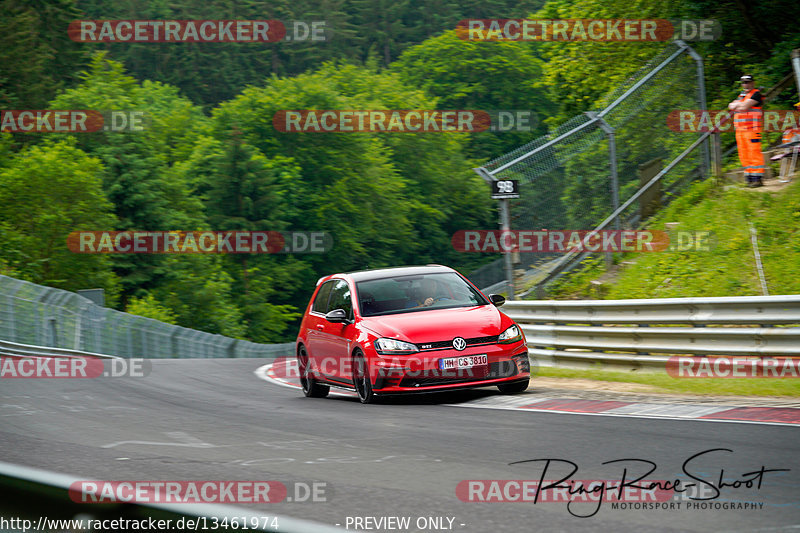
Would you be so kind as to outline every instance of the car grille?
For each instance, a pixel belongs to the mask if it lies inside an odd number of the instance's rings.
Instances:
[[[451,340],[418,343],[417,345],[421,351],[449,349],[453,348],[452,339]],[[465,339],[468,347],[489,344],[493,344],[497,343],[499,336],[489,336],[470,338]]]
[[[463,383],[495,379],[514,376],[518,372],[516,363],[512,360],[493,362],[486,367],[477,369],[473,368],[470,376],[466,369],[453,371],[431,370],[425,371],[416,376],[406,376],[399,384],[400,387],[411,387],[441,385]]]

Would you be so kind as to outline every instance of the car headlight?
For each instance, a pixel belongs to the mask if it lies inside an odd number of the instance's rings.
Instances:
[[[419,350],[417,346],[411,343],[395,339],[387,338],[379,338],[374,343],[376,350],[379,354],[408,354],[418,352]]]
[[[498,340],[499,343],[513,343],[522,340],[522,333],[517,325],[512,325],[499,335]]]

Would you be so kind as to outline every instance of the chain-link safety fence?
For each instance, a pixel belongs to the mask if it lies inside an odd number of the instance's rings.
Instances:
[[[621,211],[607,229],[636,229],[648,216],[674,199],[693,181],[710,175],[710,146],[705,139],[688,154],[680,155],[698,139],[698,134],[677,131],[668,126],[667,117],[673,110],[706,109],[703,66],[701,57],[685,43],[676,41],[654,57],[615,90],[597,102],[596,109],[574,117],[547,134],[474,170],[487,181],[505,179],[520,180],[520,199],[510,200],[510,230],[592,230],[639,190],[648,180],[673,164],[638,200]],[[532,285],[541,287],[563,271],[575,265],[578,258],[543,252],[512,253],[515,271],[525,271],[515,292]],[[469,276],[479,287],[489,290],[505,289],[507,273],[503,267],[504,258],[481,268]]]
[[[0,339],[23,344],[71,349],[80,351],[132,358],[269,358],[293,355],[293,343],[277,344],[260,344],[168,324],[157,320],[129,314],[100,306],[77,294],[0,275]]]

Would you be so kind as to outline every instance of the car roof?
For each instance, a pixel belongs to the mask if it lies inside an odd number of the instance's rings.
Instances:
[[[346,273],[346,275],[355,282],[371,280],[397,276],[415,275],[419,275],[439,273],[454,272],[452,268],[441,265],[428,265],[424,266],[410,266],[358,271]]]

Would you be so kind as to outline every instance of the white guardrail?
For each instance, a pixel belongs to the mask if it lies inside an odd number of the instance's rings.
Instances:
[[[519,324],[526,336],[531,358],[550,365],[583,366],[597,363],[622,365],[638,368],[664,369],[666,361],[672,356],[800,357],[800,295],[775,296],[606,300],[568,300],[508,301],[501,309]]]

